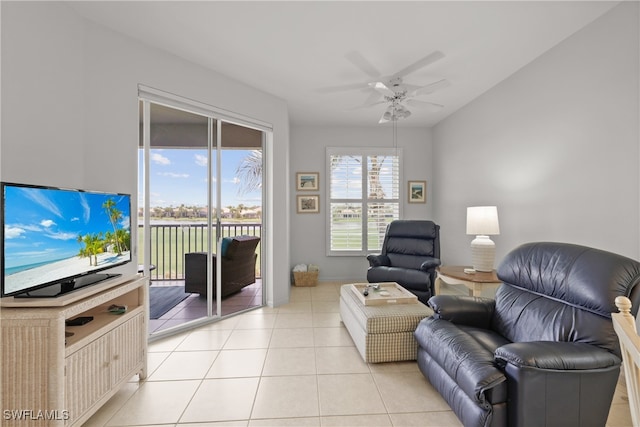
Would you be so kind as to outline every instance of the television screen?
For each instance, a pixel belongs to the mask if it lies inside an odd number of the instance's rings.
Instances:
[[[2,270],[1,297],[14,295],[21,296],[54,296],[109,277],[110,276],[93,274],[131,261],[131,196],[126,194],[96,192],[7,183],[2,183]],[[45,288],[54,288],[50,293]],[[93,281],[87,276],[95,276]]]

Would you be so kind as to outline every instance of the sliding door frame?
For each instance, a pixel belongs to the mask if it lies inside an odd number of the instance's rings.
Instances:
[[[217,187],[221,183],[222,163],[222,123],[225,122],[257,130],[262,132],[261,150],[263,154],[262,199],[261,237],[262,241],[261,268],[262,306],[266,305],[268,285],[264,279],[269,276],[266,272],[269,263],[264,261],[271,257],[264,248],[269,248],[268,235],[265,231],[265,224],[269,223],[269,209],[264,209],[268,202],[266,190],[269,175],[267,158],[268,142],[272,142],[273,127],[269,124],[240,114],[225,110],[177,95],[139,84],[138,89],[138,102],[143,102],[143,140],[144,162],[144,229],[147,233],[150,228],[149,159],[151,146],[150,135],[150,107],[152,103],[206,117],[208,124],[207,148],[210,160],[215,147],[215,158],[216,164],[215,177]],[[212,292],[207,292],[207,317],[194,320],[178,326],[148,335],[151,341],[191,329],[200,325],[217,321],[226,316],[222,316],[221,283],[221,257],[218,256],[216,270],[216,310],[214,315],[213,309]],[[221,206],[221,188],[216,187],[216,223],[208,214],[207,225],[209,231],[216,230],[216,253],[220,254],[222,241]],[[207,203],[210,209],[213,205],[213,161],[208,161]],[[151,257],[150,239],[145,236],[144,267],[144,274],[148,276]],[[208,235],[207,272],[213,267],[212,256],[214,244],[211,231]],[[212,277],[207,273],[207,290],[212,288]],[[244,312],[239,311],[231,315]]]

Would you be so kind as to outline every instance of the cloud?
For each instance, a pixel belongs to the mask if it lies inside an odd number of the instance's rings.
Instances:
[[[30,224],[26,225],[19,225],[22,227],[26,230],[29,231],[41,232],[42,230],[42,228],[37,225],[33,225]]]
[[[163,156],[160,154],[156,153],[152,153],[151,156],[151,161],[152,161],[157,164],[162,165],[167,165],[171,164],[171,162],[168,158]]]
[[[208,158],[206,156],[199,154],[195,154],[195,163],[199,166],[207,166],[208,162]]]
[[[76,233],[62,232],[46,232],[46,236],[52,239],[59,240],[76,240],[78,235]]]
[[[237,185],[238,183],[239,185],[241,181],[240,180],[238,177],[234,177],[233,179],[227,180],[223,180],[223,182],[229,183]]]
[[[55,249],[51,249],[43,248],[42,250],[32,251],[26,251],[15,252],[15,257],[31,258],[35,256],[41,259],[42,255],[55,253]]]
[[[30,199],[34,202],[58,217],[62,218],[63,216],[58,207],[54,202],[44,195],[44,192],[40,191],[37,189],[28,188],[24,188],[23,191],[29,199]]]
[[[179,178],[184,179],[189,178],[189,174],[183,174],[171,172],[165,172],[161,173],[158,173],[158,175],[162,176],[166,176],[172,178]]]
[[[42,220],[40,223],[43,227],[48,228],[53,226],[57,224],[52,220]]]
[[[4,229],[4,234],[6,239],[20,238],[19,237],[26,231],[22,228],[18,227],[14,227],[6,225]]]
[[[128,216],[123,216],[120,220],[119,226],[120,225],[123,229],[127,229],[127,231],[130,227],[130,217]]]
[[[83,209],[83,218],[85,223],[89,223],[90,217],[91,209],[89,204],[86,199],[85,195],[83,193],[79,193],[80,198],[80,202]]]

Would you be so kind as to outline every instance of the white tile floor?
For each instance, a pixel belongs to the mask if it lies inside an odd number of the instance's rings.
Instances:
[[[455,426],[461,425],[446,403],[421,374],[415,362],[366,364],[361,359],[339,317],[339,283],[322,283],[316,287],[291,289],[291,303],[277,308],[263,308],[149,344],[149,376],[146,382],[130,382],[84,425],[103,426],[171,425],[195,427],[224,426]],[[622,384],[616,394],[607,426],[618,427],[631,425],[626,393]]]

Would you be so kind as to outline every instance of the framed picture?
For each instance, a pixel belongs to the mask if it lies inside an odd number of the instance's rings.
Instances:
[[[319,173],[315,172],[300,172],[296,174],[296,189],[299,191],[319,191]]]
[[[297,213],[319,213],[319,195],[297,195]]]
[[[408,190],[409,200],[408,198],[409,203],[426,203],[426,181],[408,181]]]

